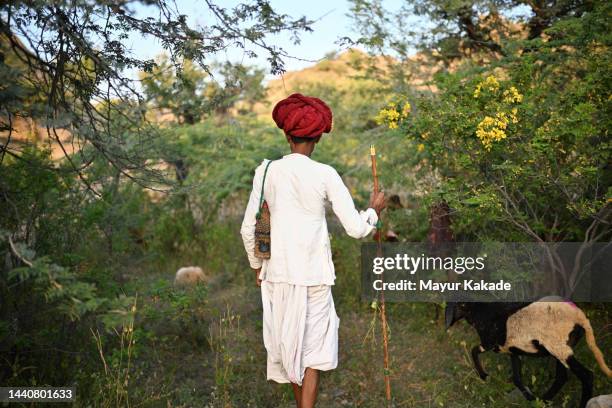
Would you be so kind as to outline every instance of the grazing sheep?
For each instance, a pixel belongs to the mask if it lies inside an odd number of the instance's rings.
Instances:
[[[205,281],[205,275],[201,268],[197,266],[181,267],[176,273],[174,284],[176,286],[184,287],[189,286],[194,286],[197,284]]]
[[[472,348],[472,357],[479,376],[484,380],[487,376],[479,360],[479,353],[491,350],[495,352],[509,353],[511,357],[513,377],[513,382],[528,400],[535,400],[534,394],[522,383],[520,355],[543,356],[551,355],[557,359],[556,377],[550,388],[543,396],[543,400],[551,400],[566,382],[568,368],[578,377],[582,385],[582,393],[580,407],[584,408],[592,395],[593,373],[585,367],[574,357],[573,348],[585,334],[588,346],[591,350],[600,368],[608,377],[612,377],[612,372],[605,363],[601,350],[597,346],[591,325],[584,312],[571,302],[562,302],[539,301],[532,303],[449,303],[445,309],[447,329],[460,319],[465,318],[478,332],[481,344]]]

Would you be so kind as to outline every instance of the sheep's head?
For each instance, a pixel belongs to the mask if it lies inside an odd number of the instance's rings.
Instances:
[[[445,313],[445,325],[447,330],[456,322],[466,317],[467,315],[468,304],[463,302],[448,302],[446,306]]]

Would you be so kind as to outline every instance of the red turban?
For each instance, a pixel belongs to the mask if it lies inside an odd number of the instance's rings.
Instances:
[[[332,121],[332,112],[325,102],[317,98],[305,96],[298,93],[294,93],[287,98],[278,102],[274,108],[272,114],[274,120],[278,127],[284,131],[287,135],[299,137],[307,137],[314,138],[331,131]]]

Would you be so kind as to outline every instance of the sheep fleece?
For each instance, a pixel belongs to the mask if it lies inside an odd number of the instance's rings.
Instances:
[[[510,352],[510,347],[515,347],[527,352],[535,353],[539,350],[533,345],[533,340],[537,340],[547,351],[558,359],[567,367],[566,360],[573,354],[573,350],[567,343],[568,335],[574,328],[577,323],[585,329],[590,328],[590,323],[582,311],[574,305],[564,302],[536,302],[518,311],[509,317],[507,323],[507,341],[501,349],[502,352]]]
[[[205,276],[203,271],[200,267],[194,266],[180,268],[177,272],[175,278],[175,285],[180,286],[187,286],[194,285],[200,282],[205,282]]]

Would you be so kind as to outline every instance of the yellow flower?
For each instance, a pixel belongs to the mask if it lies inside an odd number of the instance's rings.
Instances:
[[[476,136],[479,138],[485,149],[485,150],[490,151],[492,147],[492,143],[501,141],[507,137],[505,131],[508,121],[503,119],[503,113],[498,113],[495,118],[487,116],[477,125]]]
[[[496,77],[491,75],[477,85],[473,94],[474,98],[479,98],[483,89],[487,90],[492,93],[498,92],[499,88],[499,83]]]
[[[517,114],[518,114],[518,110],[517,108],[513,108],[511,111],[511,113],[510,117],[513,124],[514,124],[518,123],[518,119]]]
[[[420,143],[417,147],[418,152],[420,152],[424,151],[425,147],[425,145],[421,143],[421,145]]]
[[[522,102],[523,98],[523,95],[519,93],[516,87],[512,86],[507,90],[503,92],[503,101],[507,103],[518,103]]]
[[[405,102],[403,107],[402,109],[401,116],[402,118],[406,118],[409,114],[411,111],[411,106],[409,102]]]
[[[401,112],[399,111],[396,102],[390,102],[387,107],[380,110],[375,118],[376,124],[381,125],[386,124],[389,129],[397,129],[401,120],[405,119],[410,111],[410,106],[408,103],[404,104]]]
[[[508,118],[507,114],[504,112],[499,112],[497,113],[496,114],[496,120],[495,124],[498,128],[506,130],[509,121]]]
[[[388,112],[388,110],[386,109],[381,109],[377,115],[375,119],[375,120],[378,125],[381,125],[385,123],[387,118]]]

